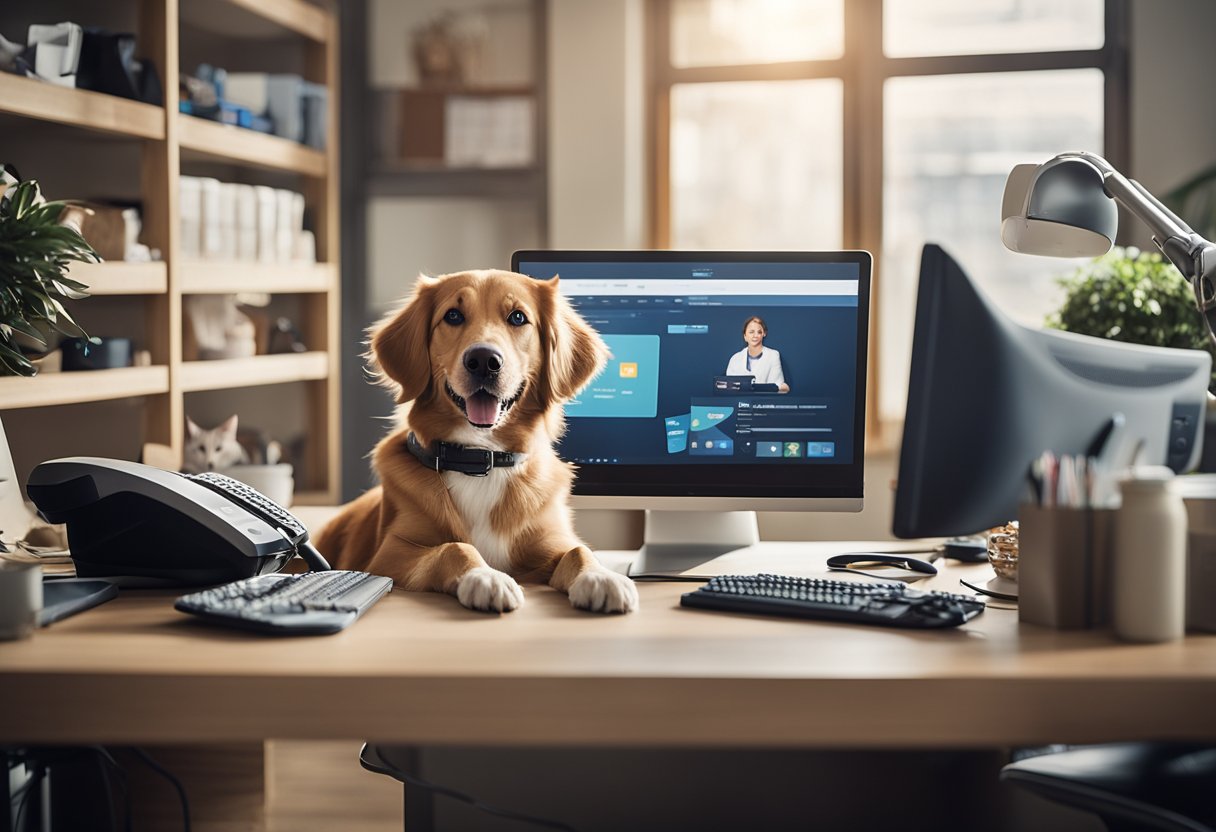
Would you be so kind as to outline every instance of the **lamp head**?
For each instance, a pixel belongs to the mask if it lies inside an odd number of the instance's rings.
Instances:
[[[1105,190],[1103,172],[1088,160],[1075,156],[1059,156],[1040,165],[1024,164],[1015,166],[1008,177],[1002,203],[1001,238],[1007,249],[1021,253],[1062,257],[1096,257],[1108,252],[1117,234],[1118,217],[1117,206]]]

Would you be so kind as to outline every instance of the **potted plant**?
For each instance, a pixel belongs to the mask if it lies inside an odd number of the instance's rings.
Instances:
[[[1173,265],[1156,252],[1142,252],[1138,248],[1115,248],[1059,281],[1066,294],[1062,307],[1048,318],[1048,327],[1130,343],[1186,349],[1201,349],[1216,355],[1201,314],[1197,309],[1192,288]]]
[[[99,262],[98,256],[77,230],[58,223],[66,203],[43,201],[36,180],[14,183],[0,182],[3,192],[0,201],[0,375],[36,375],[37,368],[18,346],[15,339],[24,336],[43,348],[48,347],[44,327],[50,327],[66,335],[79,336],[82,332],[64,305],[64,301],[86,297],[86,285],[66,277],[70,261]]]

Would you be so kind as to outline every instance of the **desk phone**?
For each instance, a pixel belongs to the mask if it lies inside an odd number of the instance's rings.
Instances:
[[[276,572],[298,553],[314,571],[328,570],[330,566],[310,542],[306,527],[278,504],[237,480],[215,473],[184,475],[126,461],[87,457],[73,457],[44,462],[33,470],[26,491],[48,523],[66,523],[70,547],[79,577],[106,578],[121,586],[198,586],[224,583]]]

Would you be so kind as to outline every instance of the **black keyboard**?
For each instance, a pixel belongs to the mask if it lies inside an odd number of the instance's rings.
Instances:
[[[210,622],[275,634],[296,635],[330,634],[346,628],[392,589],[391,578],[353,571],[328,571],[299,574],[271,574],[246,579],[177,598],[175,609],[199,616]]]
[[[681,597],[681,606],[736,612],[787,616],[907,628],[938,628],[958,626],[984,611],[984,603],[970,596],[941,592],[916,591],[901,583],[870,584],[822,579],[761,574],[752,576],[721,576],[712,578],[706,585]]]

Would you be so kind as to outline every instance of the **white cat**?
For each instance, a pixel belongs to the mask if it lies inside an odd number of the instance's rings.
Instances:
[[[209,430],[202,429],[187,416],[186,423],[187,434],[183,456],[183,471],[187,473],[201,473],[209,471],[222,471],[234,465],[249,463],[249,456],[237,439],[238,415],[234,414],[217,427]]]

